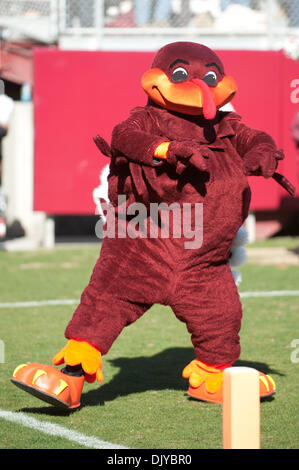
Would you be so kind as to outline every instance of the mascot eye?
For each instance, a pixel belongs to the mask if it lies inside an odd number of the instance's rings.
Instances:
[[[176,82],[183,82],[188,80],[188,72],[182,67],[177,67],[172,73],[171,78],[172,82],[178,83]]]
[[[203,78],[203,80],[206,84],[210,86],[214,86],[214,88],[217,84],[217,74],[213,71],[208,71]]]

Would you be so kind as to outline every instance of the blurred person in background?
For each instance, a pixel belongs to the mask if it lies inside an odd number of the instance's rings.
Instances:
[[[292,123],[291,128],[292,136],[296,146],[299,152],[299,111],[298,111]]]
[[[1,184],[1,177],[2,173],[1,169],[2,165],[2,142],[3,138],[7,135],[8,130],[11,117],[13,110],[14,104],[13,99],[4,94],[0,94],[0,186]]]
[[[251,7],[251,0],[221,0],[220,3],[221,10],[223,11],[227,9],[227,7],[233,4],[237,4],[248,7]]]
[[[94,24],[95,10],[94,12],[95,4],[94,0],[66,0],[66,26],[76,28],[91,28]]]
[[[165,27],[170,26],[170,22],[172,13],[172,0],[134,0],[135,16],[135,22],[137,27],[140,27],[148,25],[160,27]]]
[[[289,19],[289,26],[292,27],[299,27],[299,0],[288,0],[287,5],[287,11]]]
[[[6,198],[3,192],[1,187],[2,179],[2,140],[7,134],[12,113],[14,105],[13,99],[4,94],[0,94],[0,239],[4,239],[6,235],[6,219],[5,215],[6,211]],[[3,84],[2,80],[0,84]]]
[[[293,121],[291,124],[291,135],[296,147],[297,151],[297,177],[299,182],[299,112],[298,110]]]

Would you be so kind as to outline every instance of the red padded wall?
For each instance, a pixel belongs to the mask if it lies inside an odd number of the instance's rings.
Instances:
[[[147,99],[140,85],[140,77],[150,67],[154,54],[150,52],[108,52],[62,51],[57,49],[37,48],[34,53],[34,108],[35,130],[34,205],[34,209],[44,211],[49,214],[94,214],[95,208],[91,193],[99,183],[100,170],[109,162],[106,157],[101,156],[91,138],[98,133],[109,140],[114,126],[127,117],[130,109],[136,106],[145,104]],[[226,73],[234,77],[238,85],[238,91],[232,103],[236,111],[242,115],[244,122],[255,128],[265,130],[271,134],[279,146],[285,149],[287,157],[279,169],[297,185],[297,159],[295,147],[290,135],[290,123],[299,107],[299,103],[291,103],[291,81],[299,76],[299,64],[285,56],[283,52],[265,51],[217,51],[224,62]],[[272,210],[278,208],[286,193],[272,180],[264,180],[254,177],[250,181],[253,193],[252,210]]]

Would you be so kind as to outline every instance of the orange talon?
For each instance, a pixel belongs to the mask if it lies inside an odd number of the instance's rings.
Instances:
[[[222,404],[223,399],[222,384],[222,377],[223,375],[222,370],[207,365],[198,360],[194,360],[184,368],[182,376],[189,379],[189,384],[188,395],[195,399],[215,403]],[[259,372],[260,392],[260,397],[262,398],[273,395],[275,393],[276,389],[275,383],[272,377],[261,372]]]
[[[259,372],[260,392],[260,397],[264,397],[272,395],[276,392],[276,385],[272,377],[263,373]]]
[[[74,377],[67,375],[50,365],[46,365],[35,363],[29,363],[27,364],[23,364],[15,369],[11,382],[19,388],[46,402],[58,407],[73,409],[80,407],[80,399],[84,381],[84,376],[80,377]]]

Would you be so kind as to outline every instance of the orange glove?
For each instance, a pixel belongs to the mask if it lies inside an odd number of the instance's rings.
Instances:
[[[52,361],[54,365],[60,365],[64,363],[70,366],[74,366],[80,363],[85,373],[85,380],[90,383],[94,382],[97,379],[100,383],[104,380],[102,372],[102,367],[101,354],[99,350],[92,346],[88,343],[84,341],[79,341],[72,339],[68,341],[68,342],[64,348],[63,348],[54,356]]]
[[[154,152],[154,157],[160,159],[167,159],[167,152],[170,144],[171,143],[167,141],[159,144],[156,148]]]
[[[222,370],[207,365],[198,360],[195,359],[184,368],[182,375],[185,378],[189,378],[189,383],[191,387],[196,388],[200,386],[205,381],[206,389],[211,393],[215,393],[221,388],[222,384],[222,376],[223,378]]]

